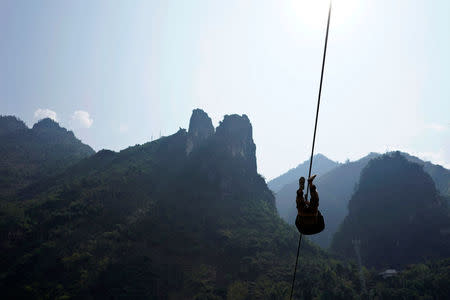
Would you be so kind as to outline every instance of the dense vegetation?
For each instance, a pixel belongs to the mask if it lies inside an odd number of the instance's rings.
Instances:
[[[57,123],[50,119],[45,119],[41,120],[30,129],[20,120],[12,116],[0,116],[0,197],[7,197],[15,191],[43,178],[51,176],[61,172],[78,161],[95,153],[92,148],[84,144],[74,136],[73,132],[60,127]]]
[[[182,130],[171,136],[140,146],[131,147],[119,153],[103,150],[71,167],[61,175],[43,180],[21,190],[13,201],[3,202],[0,227],[2,232],[1,288],[8,297],[49,298],[67,298],[76,297],[97,299],[126,296],[136,298],[183,298],[212,299],[244,297],[281,299],[287,294],[292,273],[297,236],[296,231],[279,218],[275,208],[274,198],[261,176],[256,173],[255,146],[251,137],[251,127],[247,117],[226,116],[215,134],[198,141],[195,127],[188,133]],[[302,251],[303,256],[296,294],[319,295],[325,292],[338,297],[352,294],[357,287],[348,282],[355,282],[354,266],[336,261],[330,264],[325,253],[305,241]],[[333,281],[313,280],[327,273]],[[186,146],[188,140],[195,141],[188,155]],[[341,269],[346,271],[339,276],[335,275]]]
[[[4,299],[286,299],[289,295],[298,237],[296,230],[281,219],[276,210],[274,197],[256,168],[255,146],[250,123],[246,116],[227,115],[215,131],[204,111],[195,110],[188,131],[180,130],[176,134],[148,143],[128,148],[118,153],[106,150],[76,160],[69,155],[65,169],[49,164],[48,174],[15,187],[14,192],[0,199],[0,287]],[[375,269],[360,268],[354,261],[333,257],[303,238],[294,295],[296,299],[374,299],[424,297],[444,298],[449,295],[449,260],[439,261],[405,267],[398,277],[383,279]],[[63,140],[54,139],[55,130],[48,130],[45,135],[54,142],[55,156]],[[41,155],[45,145],[36,145],[34,155]],[[12,162],[2,159],[2,163],[14,165],[17,160]]]
[[[348,257],[355,256],[354,246],[355,240],[360,242],[363,260],[366,265],[378,267],[387,267],[391,266],[400,267],[406,264],[421,262],[427,259],[444,258],[450,256],[450,240],[447,235],[450,228],[450,219],[447,208],[447,204],[438,193],[431,177],[424,171],[420,165],[407,161],[400,153],[396,152],[371,160],[363,170],[358,186],[349,203],[349,213],[342,224],[339,230],[334,236],[332,249]]]
[[[402,270],[398,275],[388,278],[383,279],[380,275],[377,276],[375,272],[368,276],[368,289],[366,293],[368,299],[448,299],[450,295],[450,259],[446,259],[432,262],[421,263],[413,265],[409,265]]]
[[[348,213],[348,204],[355,190],[356,185],[359,181],[362,169],[367,165],[370,160],[379,156],[376,152],[370,154],[354,162],[348,162],[338,165],[327,172],[321,173],[322,169],[314,167],[313,172],[319,174],[316,180],[320,195],[320,208],[327,221],[325,230],[321,233],[314,236],[312,240],[326,250],[330,246],[333,236]],[[422,166],[425,172],[430,175],[440,194],[449,204],[450,196],[450,171],[439,165],[435,165],[429,162],[425,162],[417,158],[406,153],[400,152],[407,160],[413,162]],[[286,184],[281,188],[275,192],[277,207],[281,217],[287,222],[293,224],[296,216],[295,203],[293,196],[298,188],[298,178]],[[307,169],[297,176],[306,176]],[[324,160],[320,156],[318,161]],[[284,178],[283,175],[278,178]],[[271,187],[271,181],[268,186]]]

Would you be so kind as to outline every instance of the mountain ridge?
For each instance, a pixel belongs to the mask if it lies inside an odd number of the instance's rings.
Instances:
[[[363,170],[357,187],[349,202],[349,213],[345,218],[335,235],[331,246],[332,250],[348,257],[355,257],[353,249],[354,240],[357,239],[363,259],[368,266],[383,267],[400,267],[410,263],[416,263],[429,259],[444,258],[450,255],[450,243],[443,232],[450,229],[450,218],[447,205],[440,196],[430,175],[424,171],[422,166],[408,160],[401,152],[392,152],[371,160]]]
[[[103,150],[84,158],[65,168],[63,172],[44,178],[18,193],[10,201],[0,198],[0,247],[2,254],[0,261],[0,288],[6,298],[103,299],[119,298],[148,299],[283,299],[289,295],[298,237],[295,227],[287,225],[278,215],[273,194],[262,176],[258,173],[251,124],[246,115],[228,115],[212,133],[206,112],[196,112],[204,122],[151,142],[129,147],[119,152]],[[302,245],[294,294],[294,298],[352,299],[364,296],[355,262],[335,259],[304,238]],[[416,285],[422,278],[416,274],[423,266],[417,265],[406,274],[408,282],[400,294],[443,295],[449,279],[440,277],[448,264],[444,261],[426,265],[432,275],[427,281],[436,288],[424,290]],[[374,272],[363,269],[363,273],[369,276],[368,285],[371,294],[400,295],[393,285],[378,278]],[[192,148],[188,152],[190,136]]]
[[[359,180],[360,174],[362,170],[371,159],[379,157],[381,154],[371,152],[366,156],[358,160],[342,164],[332,169],[326,173],[317,177],[316,182],[320,197],[320,209],[326,220],[326,227],[323,232],[312,237],[311,240],[317,243],[324,248],[328,248],[332,240],[334,234],[348,212],[347,206],[355,187]],[[290,183],[282,187],[275,195],[278,209],[281,217],[288,223],[293,224],[297,213],[295,206],[295,192],[298,188],[298,182],[295,180]],[[450,172],[441,166],[433,164],[429,162],[424,162],[417,158],[408,154],[401,152],[407,159],[416,162],[420,162],[424,166],[424,170],[432,177],[437,187],[441,187],[440,193],[447,197],[449,196],[444,194],[446,178],[450,178]],[[446,182],[450,186],[450,179]],[[435,182],[441,182],[440,185]]]
[[[95,153],[93,149],[76,138],[72,131],[69,131],[62,127],[56,122],[48,118],[38,121],[31,129],[26,126],[24,122],[13,116],[0,116],[0,175],[0,195],[10,196],[13,191],[27,186],[38,181],[42,178],[50,177],[62,171],[69,166]]]
[[[187,153],[189,133],[183,128],[173,135],[117,152],[103,150],[72,165],[62,174],[47,180],[47,184],[38,184],[13,202],[0,214],[1,236],[13,235],[14,240],[1,240],[2,259],[1,264],[2,290],[9,296],[35,297],[42,294],[90,299],[108,298],[133,293],[135,298],[224,298],[233,293],[233,287],[251,284],[254,288],[246,287],[246,292],[255,295],[274,294],[276,299],[284,296],[288,289],[298,233],[278,217],[273,196],[262,176],[257,173],[255,153],[251,124],[246,116],[226,115],[214,133]],[[326,254],[306,240],[302,246],[303,257],[315,257],[312,261],[302,263],[303,270],[324,269]],[[296,294],[304,291],[306,276],[300,273]],[[350,269],[350,266],[333,263],[328,267]],[[344,290],[345,279],[337,279],[336,286]],[[317,282],[319,291],[324,289],[322,282]],[[23,270],[27,271],[27,277],[21,276]]]
[[[310,158],[297,166],[298,167],[293,168],[271,180],[268,183],[269,188],[276,193],[280,191],[284,186],[298,180],[302,176],[307,178],[309,167]],[[338,162],[333,161],[322,154],[319,153],[313,156],[313,165],[312,174],[322,175],[326,173],[332,169],[340,165]]]

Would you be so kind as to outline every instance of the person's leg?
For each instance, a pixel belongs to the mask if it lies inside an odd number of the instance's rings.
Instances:
[[[304,200],[303,191],[304,190],[299,189],[297,192],[296,202],[297,206],[298,214],[302,214],[303,210],[304,210],[306,205]]]
[[[308,183],[311,187],[313,181],[316,177],[318,175],[313,175],[308,179]]]
[[[319,198],[317,190],[315,185],[312,185],[311,188],[311,199],[309,207],[316,212],[317,212],[319,204]]]
[[[304,177],[300,177],[299,182],[299,188],[297,191],[296,203],[297,205],[298,214],[301,215],[306,206],[303,193],[305,181],[305,179]]]
[[[303,191],[304,189],[305,179],[302,175],[302,177],[300,177],[299,182],[299,188]]]

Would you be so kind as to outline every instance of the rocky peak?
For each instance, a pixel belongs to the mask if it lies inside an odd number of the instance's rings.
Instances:
[[[75,143],[82,143],[75,136],[73,132],[66,129],[62,127],[55,121],[49,118],[45,118],[35,123],[31,131],[38,137],[50,143],[65,143],[63,144],[70,143],[68,144]]]
[[[23,121],[14,116],[0,116],[0,135],[2,135],[12,133],[19,131],[26,131],[28,128]]]
[[[197,147],[214,134],[214,128],[210,117],[203,110],[199,109],[194,109],[190,119],[186,149],[186,153],[189,154],[193,151],[193,149]]]
[[[62,129],[57,122],[49,118],[45,118],[40,120],[35,124],[34,125],[32,129],[37,131],[42,130],[55,129],[57,130]]]
[[[241,157],[249,163],[251,168],[256,172],[256,147],[253,141],[252,134],[252,126],[246,114],[240,116],[236,114],[231,115],[225,115],[224,119],[216,129],[216,135],[219,140],[223,141],[225,148],[230,152],[233,157]]]

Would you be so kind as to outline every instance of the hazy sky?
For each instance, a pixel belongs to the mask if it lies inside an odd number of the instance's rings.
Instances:
[[[97,150],[104,148],[117,150],[164,135],[173,134],[180,127],[187,128],[192,108],[202,108],[209,114],[216,126],[226,113],[247,114],[252,122],[257,149],[258,169],[267,179],[273,178],[308,158],[310,151],[326,21],[328,0],[255,1],[183,1],[10,1],[0,0],[0,114],[13,114],[24,120],[29,126],[42,117],[50,116],[75,133],[81,140]],[[327,61],[318,130],[316,150],[335,160],[356,159],[372,151],[403,150],[450,168],[450,1],[444,0],[335,0],[331,23]]]

